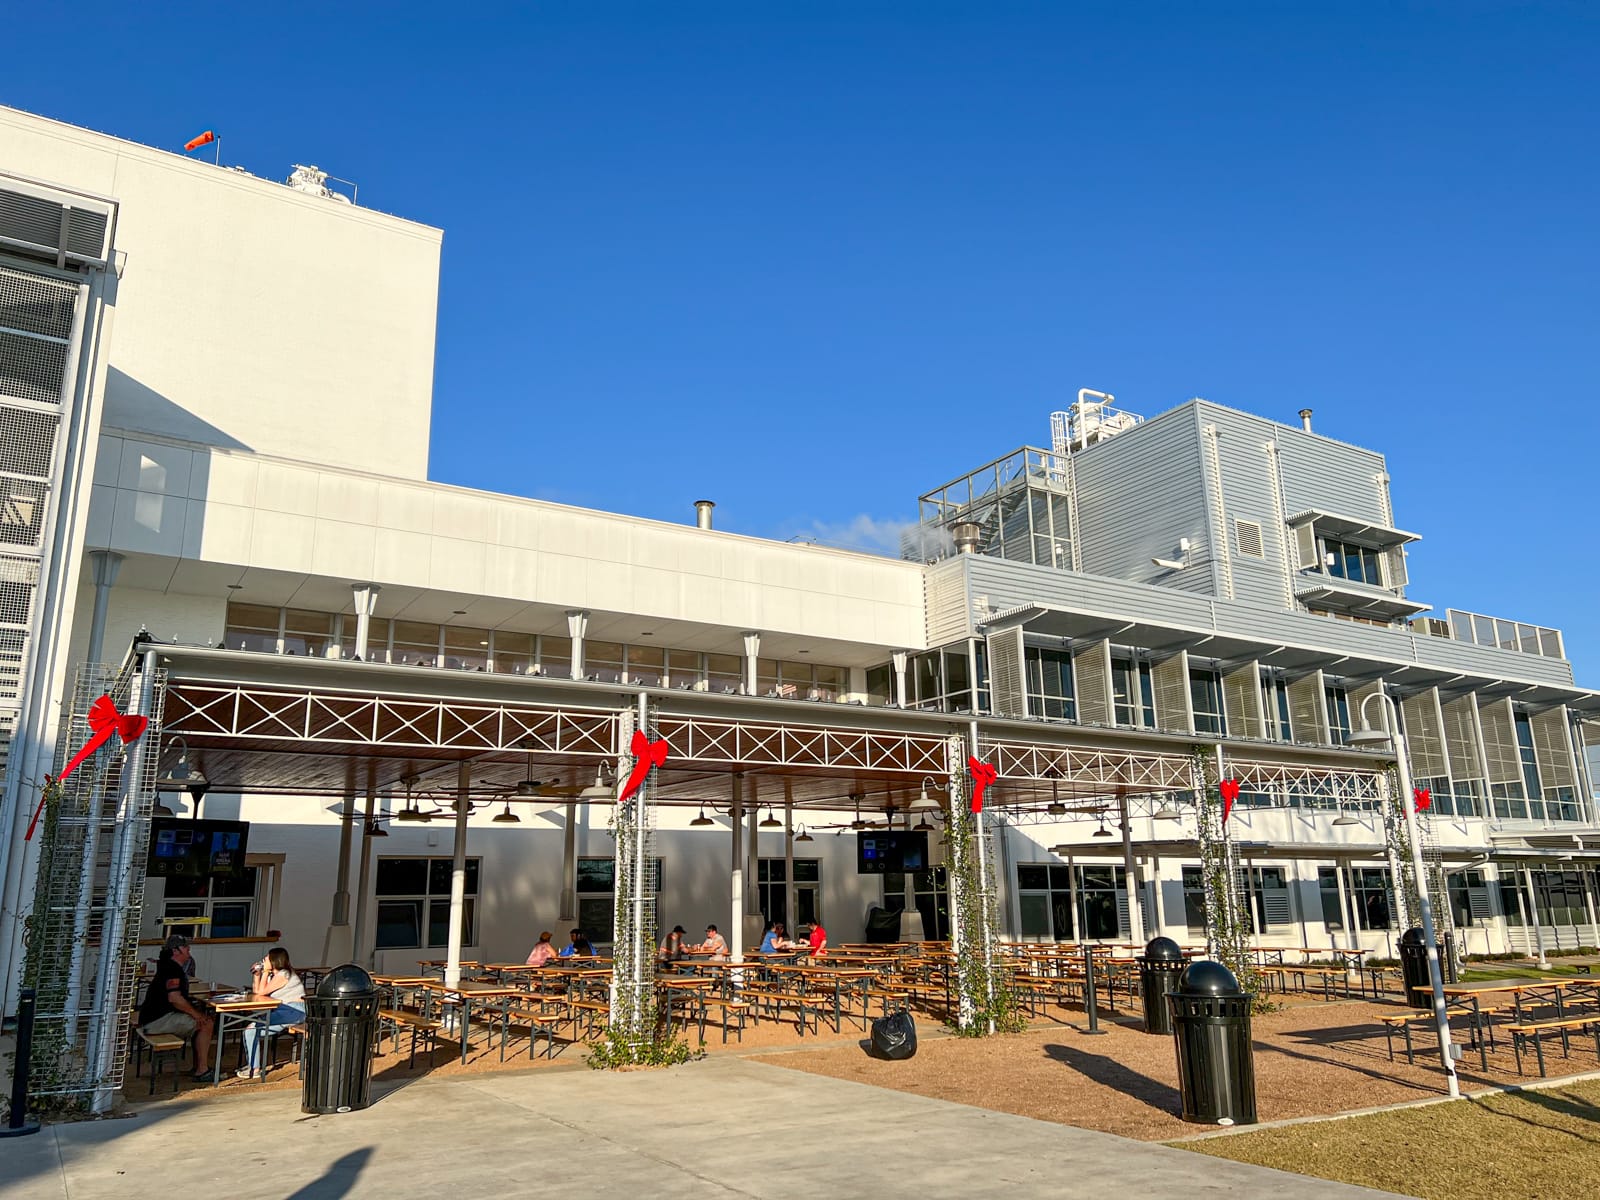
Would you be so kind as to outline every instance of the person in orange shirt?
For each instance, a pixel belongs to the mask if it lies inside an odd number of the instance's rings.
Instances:
[[[827,934],[825,929],[819,921],[813,921],[809,937],[809,942],[811,953],[814,957],[820,957],[824,954],[827,942]]]

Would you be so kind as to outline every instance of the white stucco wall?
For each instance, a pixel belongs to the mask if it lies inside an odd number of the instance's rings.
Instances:
[[[118,201],[116,314],[106,383],[104,424],[313,461],[345,463],[420,480],[426,476],[441,232],[426,226],[293,191],[280,184],[0,107],[0,162],[15,173],[108,196]],[[282,163],[274,175],[287,178],[291,164]]]

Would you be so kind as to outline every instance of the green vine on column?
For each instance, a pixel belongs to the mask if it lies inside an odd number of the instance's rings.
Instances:
[[[1410,798],[1401,796],[1397,764],[1390,764],[1380,777],[1382,784],[1381,808],[1386,842],[1393,868],[1392,884],[1397,907],[1397,924],[1404,930],[1420,923],[1421,905],[1414,875],[1411,869],[1412,851],[1409,834],[1401,805],[1408,802]]]
[[[988,950],[998,938],[997,914],[993,895],[983,891],[979,856],[988,853],[977,836],[977,823],[968,803],[969,786],[965,778],[953,776],[946,833],[948,852],[947,878],[955,922],[953,932],[958,1012],[953,1031],[964,1037],[983,1037],[995,1033],[1015,1033],[1026,1029],[1027,1021],[1005,974],[991,959]],[[993,880],[992,864],[984,863],[988,877]]]
[[[1277,1006],[1267,998],[1264,979],[1251,948],[1251,925],[1223,822],[1219,775],[1214,752],[1206,747],[1196,747],[1190,752],[1194,782],[1208,951],[1234,974],[1242,987],[1256,996],[1252,1007],[1258,1012],[1273,1011]]]

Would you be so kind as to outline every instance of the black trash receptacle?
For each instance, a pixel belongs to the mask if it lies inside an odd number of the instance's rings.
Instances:
[[[314,995],[307,997],[302,1112],[330,1114],[363,1109],[370,1104],[371,1057],[380,1000],[370,974],[355,964],[344,964],[325,974]]]
[[[1191,963],[1183,972],[1174,991],[1167,998],[1173,1023],[1182,1103],[1182,1119],[1191,1122],[1230,1125],[1256,1124],[1257,1116],[1251,1035],[1251,994],[1243,991],[1232,973],[1219,962],[1204,960]]]
[[[1412,927],[1401,936],[1399,947],[1406,1003],[1413,1008],[1428,1009],[1434,1006],[1428,964],[1427,948],[1422,927]],[[1452,933],[1446,933],[1439,946],[1439,957],[1442,981],[1446,984],[1455,983],[1457,976]]]
[[[1144,955],[1138,957],[1143,999],[1144,1028],[1147,1033],[1164,1035],[1172,1033],[1171,1011],[1166,996],[1173,991],[1184,966],[1181,949],[1174,940],[1164,937],[1156,937],[1147,944]]]

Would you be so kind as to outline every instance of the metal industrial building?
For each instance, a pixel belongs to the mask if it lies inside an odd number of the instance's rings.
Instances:
[[[146,762],[85,781],[88,824],[108,831],[59,902],[99,912],[126,895],[129,941],[195,919],[206,970],[236,973],[271,935],[307,963],[351,955],[381,969],[428,957],[521,958],[541,928],[609,933],[614,852],[606,824],[625,732],[643,697],[672,754],[656,785],[657,912],[666,923],[724,922],[741,939],[766,915],[824,919],[834,940],[859,940],[872,908],[917,907],[930,937],[945,923],[938,867],[907,877],[857,874],[856,831],[925,824],[970,752],[997,766],[988,808],[1003,935],[1019,939],[1203,937],[1192,800],[1202,757],[1242,784],[1229,832],[1263,943],[1388,948],[1397,929],[1384,757],[1345,745],[1381,691],[1398,706],[1418,783],[1431,793],[1423,840],[1460,947],[1475,952],[1596,944],[1600,829],[1584,749],[1600,741],[1600,696],[1576,685],[1558,631],[1413,600],[1383,455],[1286,424],[1196,399],[1145,420],[1084,392],[1043,438],[920,497],[920,522],[901,559],[739,536],[711,528],[710,507],[679,525],[436,484],[426,479],[440,232],[347,203],[302,169],[285,185],[0,108],[0,468],[7,485],[0,668],[12,737],[4,794],[0,966],[14,994],[24,918],[48,892],[25,834],[45,774],[59,768],[86,700],[148,655]],[[117,863],[137,860],[154,804],[252,822],[245,878],[224,886],[114,888]]]

